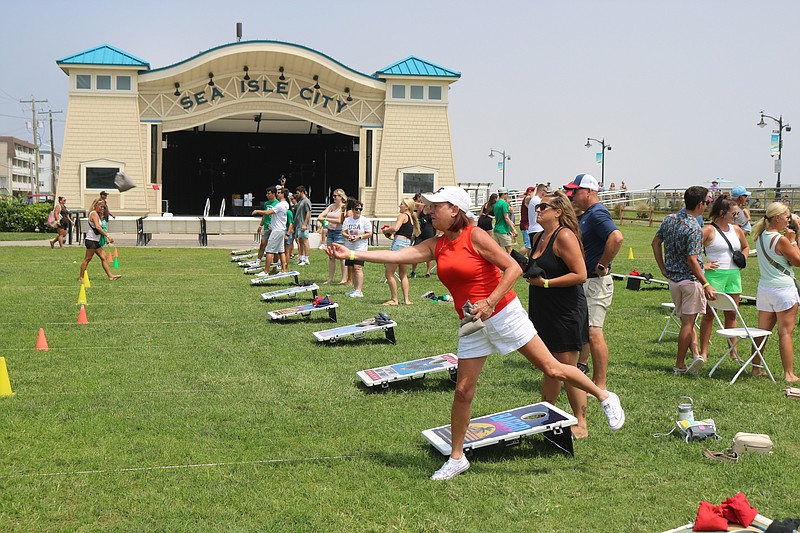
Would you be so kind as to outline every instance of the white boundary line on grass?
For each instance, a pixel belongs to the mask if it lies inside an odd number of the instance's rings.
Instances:
[[[60,347],[49,347],[49,351],[70,350],[102,349],[128,350],[129,349],[141,349],[156,348],[160,349],[165,348],[175,348],[174,346],[160,345],[128,345],[124,346],[82,346]],[[4,348],[0,347],[0,352],[15,351],[37,351],[37,348]]]
[[[194,389],[150,390],[121,391],[118,389],[111,391],[101,389],[99,390],[79,393],[71,391],[61,392],[31,393],[18,393],[16,394],[24,397],[33,396],[67,395],[86,395],[103,394],[108,392],[134,394],[173,394],[196,393],[219,393],[224,391],[217,389]]]
[[[230,322],[219,320],[201,320],[197,321],[171,321],[127,322],[127,325],[141,325],[164,324],[191,324],[228,323]],[[35,325],[39,324],[48,325],[77,325],[77,321],[72,321],[66,322],[32,323],[28,324]],[[94,321],[91,323],[108,324],[115,324],[118,322],[106,322],[102,321]]]
[[[0,475],[0,479],[31,477],[46,477],[76,475],[121,473],[147,471],[164,470],[171,470],[195,468],[206,468],[224,466],[253,465],[262,464],[272,464],[319,461],[353,459],[363,457],[362,455],[342,455],[338,456],[326,456],[309,458],[289,459],[272,459],[249,461],[231,462],[206,463],[182,465],[170,465],[143,467],[134,467],[115,469],[102,469],[78,471],[70,471],[43,473],[28,473],[22,474]]]

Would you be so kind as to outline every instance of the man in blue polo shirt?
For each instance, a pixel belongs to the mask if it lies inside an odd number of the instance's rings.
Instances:
[[[619,251],[623,241],[623,235],[614,222],[608,210],[600,201],[598,196],[599,186],[597,179],[588,174],[579,174],[576,178],[565,186],[574,206],[583,213],[580,219],[580,228],[584,251],[584,257],[588,278],[584,284],[584,288],[589,314],[589,343],[583,346],[578,365],[585,373],[588,369],[587,364],[590,351],[592,358],[592,381],[604,391],[607,387],[608,348],[603,332],[604,320],[613,298],[613,281],[610,275],[612,261]]]

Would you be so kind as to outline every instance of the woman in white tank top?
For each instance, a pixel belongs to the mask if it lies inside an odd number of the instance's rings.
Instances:
[[[788,228],[791,214],[788,206],[780,202],[773,202],[767,208],[765,217],[754,225],[752,234],[758,251],[758,262],[761,275],[757,294],[758,328],[772,331],[777,323],[778,329],[778,340],[781,360],[784,371],[784,379],[788,382],[796,382],[800,380],[793,370],[794,357],[792,336],[797,318],[798,305],[800,301],[793,277],[792,267],[800,266],[800,253],[798,249],[796,229]],[[754,368],[752,375],[765,375],[762,369]],[[760,358],[756,358],[753,364],[761,364]],[[755,340],[760,343],[760,339]]]
[[[713,203],[710,215],[713,223],[703,227],[703,243],[707,259],[704,265],[706,278],[716,291],[730,295],[738,306],[742,290],[740,269],[733,263],[731,248],[735,251],[740,251],[747,257],[750,248],[744,232],[734,221],[740,210],[735,201],[724,193]],[[709,344],[714,324],[714,314],[708,305],[700,327],[700,356],[707,360]],[[736,311],[724,311],[725,328],[736,328]],[[726,238],[731,243],[729,248]]]

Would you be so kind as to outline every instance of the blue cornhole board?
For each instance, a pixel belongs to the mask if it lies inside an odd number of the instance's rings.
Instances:
[[[570,427],[577,424],[576,418],[547,402],[540,402],[530,405],[471,419],[464,441],[464,451],[468,452],[476,449],[501,443],[507,446],[518,445],[521,441],[522,437],[542,433],[547,441],[566,453],[574,456]],[[443,455],[450,455],[452,447],[450,424],[422,431],[422,435]]]
[[[299,271],[290,271],[288,272],[281,272],[272,275],[262,276],[257,277],[250,280],[251,285],[260,285],[269,283],[271,281],[289,277],[294,277],[294,281],[297,285],[299,282]]]
[[[319,287],[315,284],[307,286],[296,286],[278,290],[261,294],[261,300],[267,301],[286,296],[292,297],[307,292],[312,292],[313,296],[316,297]]]
[[[356,374],[364,384],[370,387],[378,385],[385,389],[389,387],[389,383],[397,381],[413,379],[417,377],[423,378],[428,374],[449,371],[451,379],[455,379],[458,365],[458,360],[455,354],[447,353],[436,356],[418,359],[411,361],[359,371]]]
[[[380,325],[358,326],[357,324],[344,326],[312,333],[319,342],[327,342],[333,344],[340,338],[349,337],[359,338],[365,336],[367,332],[383,331],[387,340],[393,344],[396,343],[394,328],[398,324],[391,320],[388,324]]]
[[[230,255],[232,256],[236,256],[257,252],[258,248],[246,248],[248,249],[232,250],[231,249]]]
[[[247,254],[234,256],[231,257],[231,262],[240,262],[250,260],[254,259],[252,258],[257,258],[258,253],[251,253]]]
[[[312,313],[320,311],[327,311],[329,317],[333,322],[337,322],[337,318],[335,309],[339,306],[337,303],[333,303],[323,306],[315,306],[312,304],[307,304],[268,312],[269,317],[273,320],[282,320],[289,317],[298,316],[298,315],[308,317]]]

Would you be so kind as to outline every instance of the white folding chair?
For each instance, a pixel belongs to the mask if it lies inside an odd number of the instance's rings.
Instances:
[[[675,309],[675,304],[671,302],[665,302],[660,305],[671,310],[670,314],[666,319],[665,325],[657,342],[660,343],[666,334],[678,335],[681,327],[681,323]],[[698,321],[701,315],[697,315],[695,322],[695,327],[699,330],[699,326]],[[670,325],[674,325],[677,330],[670,330]],[[721,323],[719,327],[723,327]]]
[[[735,302],[728,294],[717,292],[716,299],[708,301],[719,323],[719,317],[716,311],[735,311],[738,324],[742,327],[730,328],[720,328],[716,333],[727,339],[729,347],[723,356],[718,360],[709,373],[710,378],[723,361],[730,357],[741,366],[729,384],[733,384],[748,366],[765,370],[773,382],[776,382],[768,366],[762,350],[772,331],[756,328],[751,328],[747,326]],[[750,357],[744,362],[739,355],[740,351],[736,350],[738,343],[744,339],[748,339],[752,348]],[[754,364],[753,360],[758,356],[761,360],[761,364]],[[757,343],[755,338],[761,338],[761,342]]]

